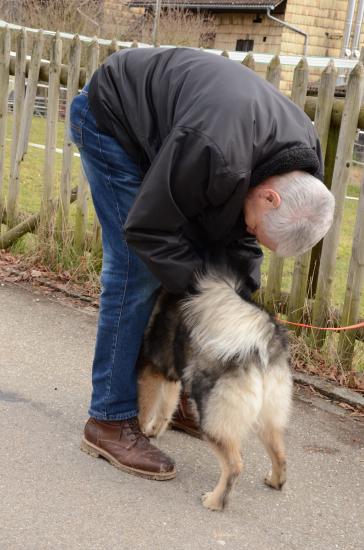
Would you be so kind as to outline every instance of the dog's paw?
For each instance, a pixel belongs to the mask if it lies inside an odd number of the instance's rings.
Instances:
[[[208,492],[204,494],[203,494],[201,498],[203,506],[213,511],[222,511],[223,509],[223,505],[221,499],[216,499],[216,498],[213,493],[214,492]]]
[[[164,419],[153,419],[146,423],[143,430],[142,430],[144,434],[148,437],[160,437],[166,430],[168,426],[169,420],[169,419],[162,418]]]
[[[281,490],[286,481],[285,479],[281,479],[276,476],[273,476],[271,472],[269,472],[267,476],[265,478],[265,484],[271,488],[278,490]]]

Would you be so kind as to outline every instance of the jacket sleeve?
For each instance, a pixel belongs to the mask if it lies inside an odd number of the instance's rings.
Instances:
[[[199,216],[206,208],[224,203],[232,194],[236,185],[224,170],[224,163],[219,152],[204,136],[183,128],[177,128],[168,136],[146,175],[138,195],[129,213],[125,226],[126,240],[168,291],[178,293],[184,291],[190,283],[193,273],[202,267],[202,260],[192,243],[187,238],[185,229],[191,219]]]
[[[236,272],[241,275],[252,294],[260,287],[261,281],[261,266],[263,259],[263,253],[258,243],[254,237],[248,234],[243,234],[243,235],[232,240],[226,247],[226,253],[228,265],[231,265]]]

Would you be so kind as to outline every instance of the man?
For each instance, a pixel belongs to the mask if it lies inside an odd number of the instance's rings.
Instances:
[[[206,258],[221,250],[240,270],[252,291],[258,288],[262,253],[256,241],[283,255],[298,255],[309,249],[325,235],[331,225],[334,205],[333,197],[321,182],[323,169],[319,142],[309,118],[297,106],[252,71],[228,59],[189,49],[134,49],[113,54],[94,74],[88,86],[74,99],[71,110],[71,137],[78,147],[102,229],[103,247],[102,289],[98,330],[93,368],[93,394],[84,436],[88,452],[105,457],[114,465],[127,472],[156,479],[170,479],[176,474],[173,461],[153,445],[140,431],[137,419],[137,386],[136,365],[144,330],[161,284],[170,292],[181,293],[189,286]]]

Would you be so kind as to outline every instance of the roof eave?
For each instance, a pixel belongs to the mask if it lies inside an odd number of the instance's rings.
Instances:
[[[165,7],[174,7],[176,6],[186,8],[186,9],[197,8],[220,10],[224,10],[228,9],[232,11],[266,11],[267,9],[274,10],[281,4],[285,1],[281,0],[278,4],[274,5],[270,4],[260,5],[262,4],[257,5],[241,6],[242,5],[237,6],[232,4],[231,5],[217,4],[190,4],[186,2],[182,4],[179,2],[163,2],[162,8]],[[129,2],[128,7],[140,7],[149,8],[153,7],[153,5],[142,1]]]

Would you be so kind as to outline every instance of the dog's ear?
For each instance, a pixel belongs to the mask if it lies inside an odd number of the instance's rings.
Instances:
[[[252,301],[252,294],[251,290],[245,282],[246,281],[241,280],[238,285],[236,289],[237,294],[244,300],[250,302]]]

